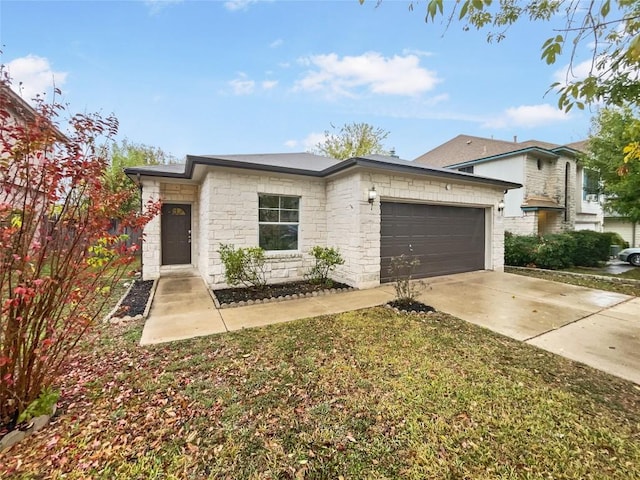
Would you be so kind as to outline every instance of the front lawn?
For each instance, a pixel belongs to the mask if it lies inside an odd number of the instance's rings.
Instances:
[[[542,279],[613,292],[634,296],[640,296],[640,277],[638,276],[640,272],[640,268],[636,268],[627,272],[615,275],[611,274],[607,275],[600,273],[594,276],[593,272],[586,269],[579,269],[575,268],[565,271],[560,270],[556,271],[532,268],[525,268],[505,266],[505,272],[534,277]]]
[[[569,479],[640,478],[640,387],[493,333],[441,313],[427,315],[424,321],[383,308],[375,308],[150,347],[137,346],[142,324],[109,325],[73,360],[65,381],[63,396],[55,423],[0,456],[0,477],[33,478],[176,478],[265,479],[288,478],[338,479],[395,478],[419,479],[564,478]]]

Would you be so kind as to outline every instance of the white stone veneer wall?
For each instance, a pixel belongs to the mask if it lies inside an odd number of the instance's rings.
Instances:
[[[363,200],[360,195],[361,189],[359,175],[351,173],[344,173],[326,180],[326,186],[327,232],[326,243],[328,247],[338,248],[345,261],[344,265],[338,266],[334,272],[333,277],[337,280],[354,286],[361,287],[363,280],[363,267],[360,261],[363,245],[361,208]],[[379,276],[375,286],[379,283]]]
[[[193,263],[211,286],[220,288],[225,286],[224,270],[217,251],[221,243],[229,243],[239,247],[258,246],[258,193],[300,196],[299,249],[295,252],[268,252],[268,280],[274,282],[300,279],[313,262],[307,252],[315,245],[337,247],[345,259],[345,264],[337,268],[333,276],[337,280],[359,288],[369,288],[379,285],[380,273],[380,201],[397,201],[480,207],[487,211],[485,268],[501,271],[503,267],[504,239],[503,217],[495,207],[503,196],[503,188],[456,183],[449,181],[382,172],[346,172],[327,179],[269,173],[262,174],[231,169],[216,169],[207,173],[200,186],[144,181],[144,198],[157,197],[161,194],[164,202],[187,203],[192,204],[193,258]],[[158,216],[147,227],[144,255],[145,265],[145,278],[157,278],[160,273],[160,220]],[[371,206],[368,202],[368,192],[374,185],[379,196]]]
[[[160,220],[160,215],[156,215],[145,227],[142,248],[142,268],[143,280],[150,280],[159,278],[160,274],[161,253]],[[146,204],[150,200],[157,201],[160,197],[160,182],[155,180],[145,179],[142,182],[142,205]]]
[[[300,218],[297,252],[267,252],[267,279],[271,282],[291,281],[301,279],[312,263],[308,251],[315,245],[325,245],[327,224],[324,180],[306,177],[271,173],[260,174],[251,172],[228,169],[218,169],[208,173],[205,180],[201,200],[205,205],[201,210],[206,217],[201,219],[204,231],[202,235],[206,238],[205,249],[202,253],[208,260],[200,262],[202,273],[209,284],[215,287],[225,287],[224,269],[217,251],[221,243],[244,247],[258,246],[258,195],[262,193],[276,195],[300,196]]]

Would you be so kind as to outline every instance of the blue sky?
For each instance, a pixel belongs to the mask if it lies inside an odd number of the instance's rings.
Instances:
[[[447,31],[443,22],[424,23],[424,1],[409,10],[409,0],[368,0],[361,6],[357,0],[327,1],[176,1],[1,1],[0,6],[2,60],[16,81],[23,81],[25,98],[50,89],[53,78],[73,112],[115,113],[120,122],[120,137],[160,148],[180,158],[187,154],[265,153],[306,151],[320,141],[325,130],[351,122],[366,122],[391,132],[384,145],[409,161],[459,134],[523,141],[535,139],[562,144],[584,139],[588,134],[591,112],[572,111],[568,116],[556,110],[556,94],[545,92],[566,70],[566,60],[548,67],[540,58],[540,45],[552,34],[551,25],[522,23],[511,29],[503,43],[487,44],[484,32],[465,31],[455,22]],[[576,63],[589,58],[589,52],[578,52]]]

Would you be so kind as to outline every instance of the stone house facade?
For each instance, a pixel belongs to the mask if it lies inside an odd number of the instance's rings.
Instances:
[[[270,282],[301,280],[314,262],[308,251],[316,245],[338,248],[346,262],[334,271],[333,279],[358,288],[370,288],[384,282],[390,256],[405,252],[420,258],[424,265],[416,276],[428,276],[482,269],[503,270],[503,215],[496,209],[506,190],[521,187],[517,183],[417,165],[394,157],[372,156],[341,161],[305,153],[187,157],[185,164],[128,168],[125,173],[142,188],[143,200],[161,198],[164,212],[146,226],[142,254],[144,279],[154,279],[186,266],[194,267],[210,287],[221,288],[225,286],[224,268],[218,251],[222,243],[239,247],[264,246],[267,256],[267,277]],[[466,248],[476,262],[464,263]],[[450,251],[449,241],[462,252]],[[468,219],[475,219],[476,227],[470,226]],[[400,213],[389,216],[391,209]]]
[[[504,197],[504,227],[506,231],[522,235],[546,234],[574,230],[588,230],[602,231],[604,220],[603,210],[596,192],[597,179],[594,173],[584,168],[577,159],[585,142],[561,146],[538,141],[512,142],[461,135],[415,159],[419,164],[451,169],[521,183],[521,188],[506,191]]]

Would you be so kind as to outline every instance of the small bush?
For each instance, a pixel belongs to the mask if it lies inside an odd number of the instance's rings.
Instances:
[[[514,235],[509,232],[505,232],[505,247],[504,245],[505,264],[513,266],[526,266],[535,264],[536,249],[540,239],[536,236],[522,236]]]
[[[396,301],[403,303],[416,302],[417,297],[422,290],[426,287],[425,281],[411,282],[415,269],[421,262],[417,259],[412,259],[408,256],[403,254],[397,257],[392,257],[389,269],[389,271],[394,279],[394,287],[396,295]]]
[[[612,245],[616,245],[620,247],[621,249],[628,248],[629,246],[629,242],[625,241],[618,233],[614,232],[605,232],[601,234],[605,236],[608,238],[608,242],[610,246]]]
[[[56,390],[52,390],[50,387],[46,387],[37,398],[37,399],[30,403],[25,410],[20,413],[17,420],[18,423],[27,422],[36,417],[43,415],[51,415],[54,406],[58,400],[60,395],[60,392]]]
[[[265,259],[264,250],[259,247],[240,248],[236,249],[233,245],[225,244],[221,244],[218,251],[225,268],[225,278],[227,283],[232,286],[242,284],[246,287],[264,287],[266,283],[265,273],[264,269],[265,265]]]
[[[553,234],[540,237],[540,241],[536,249],[536,253],[534,261],[535,265],[540,268],[551,269],[555,270],[569,267],[573,265],[573,260],[577,243],[575,239],[570,234]]]
[[[576,247],[573,256],[573,264],[577,266],[595,267],[601,263],[608,260],[610,253],[610,237],[606,234],[589,230],[568,232],[576,241]]]
[[[345,261],[337,249],[330,247],[314,246],[309,253],[315,258],[315,262],[308,273],[304,276],[313,283],[330,286],[334,283],[330,280],[329,275],[337,266],[345,263]]]

